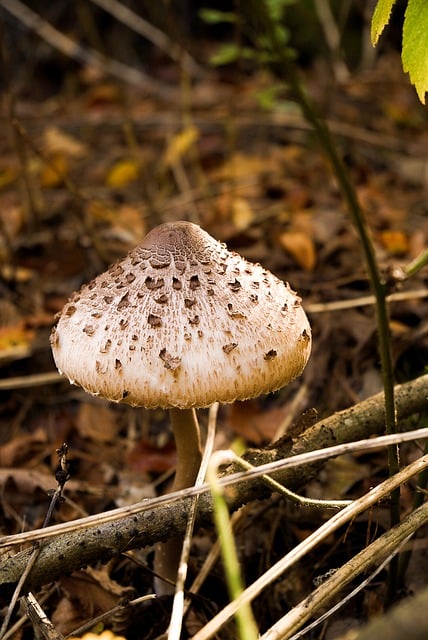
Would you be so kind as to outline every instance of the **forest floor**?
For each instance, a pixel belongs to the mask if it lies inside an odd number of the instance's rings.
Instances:
[[[326,417],[383,389],[376,338],[376,319],[362,251],[334,175],[315,138],[286,88],[271,98],[272,78],[262,71],[249,74],[208,71],[191,85],[174,83],[170,97],[139,89],[87,70],[73,71],[72,81],[47,94],[36,79],[22,71],[19,84],[5,96],[0,141],[0,419],[0,523],[3,536],[41,527],[48,507],[47,489],[55,487],[56,448],[67,442],[72,481],[65,488],[65,502],[55,511],[53,522],[62,522],[155,496],[175,466],[175,449],[165,413],[111,404],[90,396],[56,376],[49,344],[50,329],[70,294],[136,245],[152,227],[163,221],[191,220],[250,260],[262,264],[298,291],[313,328],[313,354],[302,376],[287,388],[268,397],[220,408],[216,447],[261,447],[270,443],[309,407]],[[333,83],[322,61],[304,73],[304,80],[332,131],[365,212],[381,270],[386,276],[410,263],[428,244],[428,116],[402,72],[399,58],[391,52],[377,59],[370,70],[353,73],[345,83]],[[151,572],[120,556],[107,564],[65,575],[43,589],[44,607],[56,628],[64,635],[127,596],[152,593]],[[314,580],[356,553],[387,526],[387,509],[380,506],[322,545],[254,604],[262,631],[310,591]],[[248,505],[238,545],[248,584],[326,519],[324,511],[292,510],[277,497]],[[427,270],[403,284],[390,306],[392,347],[396,381],[406,381],[423,373],[428,359]],[[387,476],[387,455],[383,452],[342,457],[329,463],[304,491],[313,496],[355,498]],[[384,581],[382,574],[325,627],[322,638],[336,638],[346,629],[383,611]],[[168,619],[168,603],[148,601],[138,613],[115,628],[128,638],[154,638],[161,634]],[[204,606],[196,606],[186,630],[191,635],[207,614],[225,604],[224,581],[219,563],[203,586]],[[427,544],[407,573],[406,594],[421,588],[428,568]],[[189,572],[195,576],[214,535],[210,528],[197,532]],[[402,464],[416,457],[416,444],[402,447]],[[151,567],[153,549],[141,549],[139,562]],[[14,639],[33,637],[28,622],[13,634]],[[408,510],[413,492],[402,490],[402,510]],[[168,67],[158,73],[158,84],[169,82]]]

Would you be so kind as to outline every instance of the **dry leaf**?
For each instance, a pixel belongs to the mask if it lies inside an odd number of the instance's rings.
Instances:
[[[34,331],[26,328],[22,322],[15,326],[10,326],[0,327],[0,352],[13,348],[19,347],[27,349],[31,344],[34,338]]]
[[[129,597],[133,592],[132,588],[122,586],[110,578],[108,567],[104,566],[100,569],[87,568],[87,569],[73,572],[70,576],[63,576],[60,581],[62,589],[66,594],[70,607],[64,601],[61,607],[58,607],[52,616],[52,621],[57,629],[64,634],[68,633],[86,618],[90,618],[114,607],[124,598]],[[76,620],[77,612],[80,619]]]
[[[0,169],[0,190],[8,186],[14,182],[18,177],[19,173],[17,167],[7,167]]]
[[[79,638],[72,636],[69,637],[68,640],[127,640],[123,636],[119,636],[114,634],[111,630],[105,630],[100,634],[89,632],[87,633],[79,639]]]
[[[235,198],[232,202],[232,220],[234,225],[238,231],[242,231],[246,229],[251,225],[254,220],[254,212],[250,206],[247,200],[243,198]]]
[[[23,205],[18,205],[6,203],[2,203],[2,206],[0,210],[0,220],[3,231],[9,240],[15,239],[25,225],[26,219],[25,211]]]
[[[127,467],[134,472],[142,475],[149,473],[162,473],[171,469],[176,465],[176,449],[173,443],[169,443],[162,447],[156,447],[146,441],[140,441],[129,453],[126,459]]]
[[[42,187],[47,188],[54,188],[60,186],[67,175],[69,171],[69,163],[66,155],[62,152],[51,156],[49,159],[49,164],[44,164],[41,169],[40,174],[40,182]]]
[[[58,154],[75,158],[79,158],[84,157],[87,153],[87,149],[85,145],[68,134],[55,127],[50,127],[43,133],[43,150],[50,156],[54,156]]]
[[[147,227],[143,211],[134,206],[126,204],[123,204],[116,209],[115,214],[115,225],[127,231],[131,232],[136,244],[143,239],[147,232]]]
[[[263,406],[256,399],[244,402],[236,402],[231,405],[229,411],[229,421],[230,427],[236,435],[242,436],[246,441],[259,445],[272,441],[276,433],[288,410],[286,407],[275,407],[270,409]]]
[[[396,230],[384,230],[379,235],[379,239],[383,246],[390,254],[398,256],[406,254],[409,250],[409,240],[408,236],[404,232]]]
[[[195,143],[199,137],[199,132],[197,128],[191,125],[186,128],[172,137],[169,142],[166,151],[165,150],[163,161],[166,166],[169,167],[176,163]]]
[[[40,451],[40,448],[45,446],[47,442],[47,437],[46,433],[43,429],[39,428],[33,434],[17,435],[8,441],[0,446],[0,467],[10,467],[22,465],[31,461],[34,454]],[[2,477],[2,481],[6,480],[10,475],[13,477],[14,471],[10,468],[7,472],[6,477]],[[34,478],[25,479],[31,484],[34,482]],[[50,479],[50,484],[54,483],[53,475]],[[42,482],[38,478],[37,483]]]
[[[108,222],[113,222],[115,218],[115,214],[112,208],[108,204],[98,201],[90,201],[85,208],[86,214],[92,218],[97,221]]]
[[[280,233],[279,240],[280,244],[295,260],[301,267],[307,271],[313,271],[316,263],[316,250],[312,238],[307,234],[299,230],[291,231]]]
[[[214,172],[214,177],[218,179],[235,180],[241,178],[250,177],[259,174],[265,174],[272,168],[272,164],[266,157],[258,155],[252,155],[240,153],[236,153],[231,156],[218,170]]]
[[[138,179],[139,173],[139,165],[135,160],[130,159],[126,160],[121,160],[114,165],[107,174],[106,183],[110,188],[119,188],[125,186]]]
[[[101,107],[118,104],[121,98],[120,89],[115,84],[102,83],[98,82],[100,77],[96,76],[96,84],[87,91],[86,98],[86,104],[90,107]],[[87,67],[85,73],[93,72],[93,66]],[[91,77],[90,81],[93,82],[95,78]],[[87,82],[87,74],[85,79]]]
[[[80,405],[77,421],[77,430],[82,437],[91,439],[97,442],[113,442],[116,438],[118,433],[119,427],[116,420],[115,415],[109,406],[103,403],[91,402],[85,402]]]

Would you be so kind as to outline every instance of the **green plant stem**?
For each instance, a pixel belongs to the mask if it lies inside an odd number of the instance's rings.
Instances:
[[[252,27],[266,36],[272,49],[275,71],[288,83],[297,99],[306,120],[311,124],[332,167],[347,205],[352,222],[359,236],[367,268],[371,288],[374,296],[377,322],[378,343],[385,399],[385,425],[387,434],[397,433],[397,422],[394,393],[394,380],[390,338],[389,317],[387,298],[387,289],[379,271],[374,248],[356,192],[327,126],[318,114],[314,104],[305,91],[300,81],[296,65],[282,43],[278,40],[276,26],[271,18],[266,2],[261,3],[254,0],[250,0],[242,6]],[[392,526],[400,521],[399,499],[399,490],[395,490],[391,496],[390,520]],[[388,450],[389,475],[394,475],[399,469],[398,446],[391,446]],[[397,571],[397,559],[395,559],[390,568],[389,600],[396,589]]]
[[[424,267],[428,264],[428,249],[425,249],[422,253],[417,256],[405,269],[405,273],[407,278],[411,277],[420,271]]]
[[[224,489],[219,485],[217,474],[216,454],[214,454],[208,467],[207,474],[207,479],[212,494],[214,510],[214,518],[217,529],[219,541],[230,599],[233,601],[239,597],[244,590],[232,527],[227,506],[223,494]],[[242,640],[256,640],[258,637],[258,630],[253,615],[250,603],[244,603],[236,612],[236,622],[238,627],[239,637]],[[216,453],[221,455],[221,451]]]

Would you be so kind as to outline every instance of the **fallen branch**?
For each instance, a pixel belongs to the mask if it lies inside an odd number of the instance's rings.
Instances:
[[[40,554],[23,587],[25,591],[34,590],[64,574],[99,561],[106,561],[120,552],[134,548],[147,546],[184,532],[188,511],[192,498],[191,494],[183,492],[183,497],[171,504],[164,501],[152,502],[148,509],[137,511],[118,520],[100,521],[108,514],[100,514],[98,523],[78,528],[79,520],[73,524],[76,529],[41,542]],[[311,451],[365,438],[384,432],[384,407],[383,392],[317,423],[294,439],[285,437],[266,449],[248,451],[245,458],[250,464],[257,466]],[[428,404],[428,375],[395,387],[398,421],[426,409]],[[4,558],[0,566],[0,604],[7,602],[25,568],[33,549],[28,549],[13,556]],[[264,499],[271,491],[260,478],[244,481],[227,489],[226,494],[230,510],[234,510],[254,499]],[[317,474],[320,462],[314,464],[288,468],[273,474],[274,479],[296,491]],[[212,505],[209,493],[200,496],[197,523],[201,524],[211,519]],[[12,541],[16,542],[17,536],[0,538],[0,546],[5,546]],[[239,470],[232,465],[225,470],[226,476]]]

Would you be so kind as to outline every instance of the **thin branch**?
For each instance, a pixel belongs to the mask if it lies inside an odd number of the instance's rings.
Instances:
[[[140,70],[128,66],[116,60],[104,56],[94,49],[84,47],[62,33],[19,0],[0,0],[0,6],[28,28],[34,32],[54,49],[59,51],[66,56],[82,64],[93,66],[101,71],[127,83],[169,100],[176,93],[171,89],[167,88],[154,80]]]
[[[85,565],[99,561],[105,561],[124,550],[146,546],[184,532],[186,526],[189,506],[194,495],[200,494],[197,524],[211,521],[212,504],[205,484],[201,489],[190,489],[121,509],[32,532],[0,538],[0,547],[8,546],[55,536],[56,538],[41,543],[40,555],[24,589],[31,590]],[[269,462],[275,469],[274,479],[292,489],[299,489],[319,471],[321,458],[358,448],[353,441],[384,432],[384,397],[381,393],[367,400],[317,423],[294,440],[284,438],[263,450],[249,450],[245,457],[250,464],[261,468],[248,472],[234,473],[235,467],[227,469],[227,475],[220,482],[235,484],[225,492],[231,511],[254,499],[267,497],[270,493],[263,480],[253,481],[256,474],[270,473],[273,469],[259,466]],[[428,390],[428,375],[396,388],[398,417],[401,419],[426,409]],[[28,549],[4,560],[0,565],[0,601],[7,601],[28,561],[32,551]],[[426,436],[426,429],[410,434],[405,433],[394,436],[395,440]],[[365,446],[372,448],[392,440],[383,438],[366,440]],[[326,448],[333,445],[334,449],[326,453]],[[310,455],[313,464],[307,464]],[[316,456],[311,452],[318,450]]]
[[[166,35],[165,33],[150,23],[138,14],[121,2],[117,0],[90,0],[95,4],[113,16],[120,22],[152,43],[175,61],[181,64],[184,70],[194,76],[199,76],[204,72],[191,56]]]

